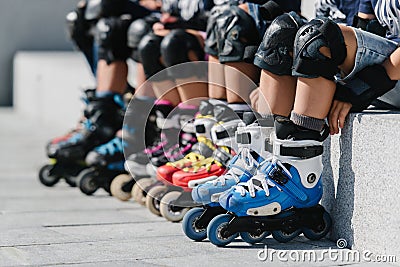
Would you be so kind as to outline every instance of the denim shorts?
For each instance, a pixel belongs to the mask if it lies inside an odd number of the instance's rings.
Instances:
[[[370,87],[364,82],[359,79],[354,77],[356,73],[368,66],[376,64],[381,64],[398,48],[398,43],[362,30],[354,28],[357,41],[357,49],[354,68],[348,75],[342,78],[337,78],[337,81],[345,83],[357,96]],[[383,102],[397,108],[400,108],[400,84],[398,81],[396,87],[378,99]]]

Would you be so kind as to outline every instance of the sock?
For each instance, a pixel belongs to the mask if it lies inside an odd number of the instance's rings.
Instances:
[[[232,109],[232,110],[236,112],[240,112],[242,113],[246,111],[252,111],[251,107],[246,103],[228,103],[228,107]]]
[[[304,128],[320,132],[323,128],[325,124],[325,120],[323,119],[319,119],[303,115],[299,114],[298,114],[293,111],[291,114],[291,119],[293,122],[295,124]]]
[[[117,94],[111,91],[96,91],[95,95],[97,99],[98,98],[103,98],[111,96]]]

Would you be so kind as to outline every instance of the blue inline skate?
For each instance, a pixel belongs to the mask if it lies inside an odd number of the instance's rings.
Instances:
[[[296,126],[293,122],[285,118],[278,118],[275,123],[276,134],[273,143],[274,158],[272,163],[261,164],[255,176],[245,183],[241,183],[222,194],[219,198],[220,205],[230,213],[216,216],[209,224],[207,228],[207,234],[211,243],[218,246],[224,246],[230,243],[239,233],[244,241],[251,244],[259,242],[266,236],[272,233],[273,238],[280,242],[288,242],[302,233],[309,239],[318,240],[326,236],[331,227],[331,218],[322,206],[318,204],[322,196],[322,185],[321,174],[323,169],[322,160],[323,147],[322,142],[327,136],[328,131],[324,129],[321,133]]]
[[[203,207],[190,210],[185,216],[183,220],[183,231],[191,240],[200,241],[207,237],[206,230],[209,223],[215,216],[226,213],[226,211],[218,202],[219,196],[225,191],[241,182],[247,181],[255,174],[258,167],[261,162],[269,162],[273,155],[265,149],[266,144],[269,144],[269,139],[270,135],[273,130],[273,123],[272,119],[267,119],[259,118],[255,121],[254,113],[250,112],[243,115],[243,123],[237,128],[236,135],[236,139],[239,149],[237,155],[233,157],[229,164],[227,173],[211,181],[208,181],[202,184],[202,180],[196,180],[189,182],[189,187],[193,188],[192,193],[192,197],[194,201],[203,205]]]

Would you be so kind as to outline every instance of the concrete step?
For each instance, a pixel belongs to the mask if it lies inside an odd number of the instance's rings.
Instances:
[[[325,153],[324,163],[325,169],[323,174],[324,184],[324,196],[322,203],[332,215],[334,223],[331,235],[331,240],[345,239],[349,247],[361,251],[369,250],[375,254],[396,255],[400,257],[400,215],[397,213],[400,209],[399,195],[400,191],[400,144],[399,140],[400,122],[400,112],[378,111],[370,111],[362,113],[351,114],[348,119],[346,125],[341,134],[328,139],[325,144],[326,148],[330,149],[330,153]]]

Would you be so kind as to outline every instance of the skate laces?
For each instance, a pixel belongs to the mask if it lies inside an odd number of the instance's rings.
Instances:
[[[211,169],[211,167],[214,163],[215,164],[220,167],[221,167],[224,165],[218,161],[214,156],[212,156],[196,162],[192,164],[192,166],[184,168],[183,171],[188,172],[197,172],[201,169],[205,169],[208,173]],[[223,149],[224,150],[228,153],[230,153],[230,151],[228,147],[226,147],[220,146],[219,149]]]
[[[117,153],[121,153],[123,152],[123,148],[126,146],[122,139],[118,137],[115,137],[115,138],[108,142],[96,148],[96,151],[104,155],[113,155]]]
[[[168,162],[166,165],[178,168],[181,168],[188,164],[192,164],[198,161],[205,159],[205,157],[197,153],[193,152],[192,152],[188,154],[184,157],[184,158],[175,162]]]
[[[234,179],[238,184],[240,181],[240,177],[246,170],[250,170],[257,167],[258,164],[251,154],[251,152],[250,148],[246,147],[241,147],[236,158],[237,159],[234,163],[229,165],[229,169],[227,173],[221,176],[214,180],[213,181],[213,185],[216,186],[219,182],[223,187],[226,183],[226,180]]]

